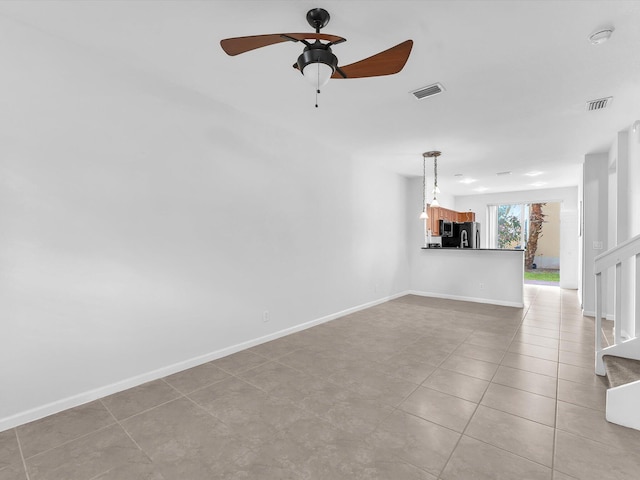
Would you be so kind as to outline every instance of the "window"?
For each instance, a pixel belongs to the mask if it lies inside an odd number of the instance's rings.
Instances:
[[[527,243],[529,227],[529,204],[503,204],[501,205],[494,205],[489,207],[490,233],[490,245],[494,248],[517,249],[524,249]]]

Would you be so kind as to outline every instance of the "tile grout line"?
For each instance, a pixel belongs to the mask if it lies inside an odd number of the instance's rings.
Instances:
[[[146,452],[130,434],[126,428],[122,424],[115,416],[103,401],[100,398],[100,402],[103,406],[109,413],[118,425],[124,431],[127,436],[142,453],[153,463],[153,461],[149,455]]]
[[[589,437],[583,435],[579,433],[563,429],[557,426],[558,406],[560,402],[570,405],[573,405],[578,407],[583,408],[604,414],[605,412],[602,410],[590,407],[591,406],[582,405],[564,400],[560,400],[559,397],[556,401],[556,424],[554,436],[554,460],[555,458],[555,450],[556,436],[558,431],[566,433],[597,443],[604,445],[608,445],[608,444],[599,440]],[[574,383],[578,385],[582,385],[588,387],[590,385],[585,385],[578,382],[574,382],[571,380],[562,379],[563,381],[568,382]],[[558,389],[559,387],[559,383],[561,379],[558,376]],[[561,365],[558,363],[558,367]],[[577,367],[580,368],[585,368],[583,367]]]
[[[389,411],[379,421],[375,422],[375,425],[372,431],[368,434],[358,434],[353,436],[360,438],[361,441],[366,442],[368,437],[378,428],[378,426],[397,411],[414,416],[423,420],[421,417],[418,417],[408,412],[405,412],[399,408],[402,403],[422,386],[422,384],[416,384],[415,388],[401,400],[394,405],[387,404],[383,402],[373,402],[382,407],[388,407]],[[349,391],[358,395],[360,393],[352,389],[347,386],[338,384],[334,382],[330,379],[323,376],[301,370],[281,362],[279,360],[289,354],[285,354],[274,359],[267,363],[276,363],[308,376],[317,378],[323,381]],[[340,430],[343,430],[339,425],[335,425],[330,421],[320,415],[301,406],[296,402],[288,401],[292,404],[319,419],[327,422]],[[242,378],[238,377],[241,380],[271,396],[270,393]],[[409,462],[406,462],[423,471],[427,471],[422,468]],[[412,383],[400,377],[395,377],[391,375],[386,375],[392,378],[397,378]],[[432,371],[425,379],[424,381],[434,373]],[[249,369],[239,373],[251,370]],[[437,366],[434,371],[438,368]],[[448,355],[452,353],[451,351]]]
[[[26,469],[26,460],[32,459],[45,454],[55,449],[69,444],[73,442],[91,435],[116,425],[120,426],[134,442],[139,449],[141,447],[130,436],[103,401],[103,398],[97,399],[114,420],[113,422],[109,424],[92,431],[71,439],[47,449],[25,458],[22,453],[22,449],[17,428],[15,430],[16,435],[20,448],[21,455],[23,456],[23,462],[25,462],[25,471]],[[163,383],[166,383],[180,394],[180,396],[152,407],[144,410],[128,417],[122,420],[127,420],[172,402],[184,396],[186,396],[166,382]],[[159,381],[165,381],[162,377]]]
[[[496,369],[482,395],[476,404],[473,412],[470,416],[462,431],[463,432],[456,432],[461,434],[460,435],[455,445],[451,451],[438,476],[439,479],[446,469],[465,434],[468,427],[479,408],[488,388],[490,387],[491,381],[495,376],[498,370]],[[505,350],[500,360],[501,363],[504,358],[508,350]],[[510,344],[515,336],[515,332],[511,339]],[[471,334],[469,334],[464,340],[468,339]],[[526,312],[523,318],[526,316]]]
[[[497,372],[497,369],[489,383],[489,384],[483,393],[482,396],[478,402],[474,411],[467,422],[462,432],[458,441],[453,449],[450,454],[438,477],[439,479],[445,470],[458,447],[460,442],[464,436],[472,420],[479,408],[483,399]],[[473,438],[475,440],[521,458],[531,462],[542,466],[545,468],[550,468],[550,467],[539,463],[526,457],[520,455],[501,448],[484,441],[474,438],[476,437],[469,436],[469,438]],[[522,325],[529,311],[530,307],[527,309],[520,322],[520,325],[512,337],[510,342],[500,361],[502,362],[508,351],[509,346],[514,342],[515,336]],[[554,415],[554,442],[555,440],[555,433],[556,429],[555,426],[556,421]],[[553,457],[555,452],[552,449],[552,466],[553,464]],[[537,293],[536,295],[530,305],[535,302],[535,298],[537,298]],[[551,467],[551,471],[553,476],[553,467]],[[514,416],[521,418],[525,418],[515,415]],[[534,422],[539,424],[544,425],[539,422]],[[557,390],[556,392],[556,398],[557,396]],[[507,411],[502,413],[508,413]],[[490,408],[490,407],[484,406]]]
[[[552,449],[551,468],[552,478],[556,476],[554,474],[556,459],[556,452],[558,425],[558,411],[559,393],[560,377],[559,379],[560,371],[560,342],[562,322],[562,302],[560,308],[560,320],[558,328],[558,333],[559,337],[558,342],[557,356],[556,381],[556,396],[554,404],[554,427]]]
[[[560,401],[557,393],[556,397],[555,408],[555,414],[554,418],[555,422],[554,429],[553,445],[552,458],[552,479],[556,477],[555,473],[556,469],[557,439],[559,429],[558,426],[558,412],[559,414],[558,406]],[[559,356],[560,352],[560,343],[559,341],[558,352],[558,375],[556,383],[557,392],[559,392],[560,378],[560,360]],[[562,310],[563,310],[561,305],[560,320],[560,328],[562,328],[563,317]]]
[[[22,447],[17,428],[13,428],[14,432],[17,442],[22,462],[26,478],[26,480],[30,480],[30,477],[26,462],[26,460],[23,453]]]
[[[214,382],[213,383],[194,390],[181,396],[180,398],[185,398],[198,409],[216,421],[224,425],[232,432],[234,431],[234,427],[218,417],[190,397],[191,394],[203,390],[230,378],[235,378],[265,393],[262,389],[249,383],[231,372],[226,371],[224,372],[229,373],[230,376],[224,379]],[[244,453],[246,454],[238,454],[231,459],[236,460],[243,456],[248,454],[249,452]],[[243,439],[252,440],[248,437],[244,435],[232,433]],[[272,362],[268,360],[268,361],[252,368],[256,368],[260,366]],[[253,447],[249,446],[247,448],[251,451],[253,451]],[[251,370],[251,368],[238,373]]]
[[[316,374],[305,372],[294,367],[278,361],[279,359],[284,357],[284,355],[273,360],[273,363],[276,363],[313,378],[317,378],[332,385],[336,386],[360,396],[360,393],[346,386],[337,384],[328,378]],[[388,407],[392,410],[384,416],[377,424],[376,427],[394,413],[400,403],[404,402],[405,398],[396,405],[391,405],[373,400],[371,401],[382,408]],[[288,401],[291,403],[316,417],[333,425],[333,423],[318,414],[303,407],[296,402]],[[417,385],[415,389],[411,393],[411,394],[421,386]],[[249,381],[243,380],[247,383],[253,386]],[[340,426],[334,425],[338,428],[342,430]],[[266,394],[272,396],[267,392],[265,391]]]
[[[25,458],[25,460],[30,460],[48,453],[58,448],[62,447],[79,440],[90,436],[107,429],[117,425],[117,421],[109,424],[92,431],[73,438],[62,443],[56,445],[43,451]]]
[[[179,394],[178,396],[174,398],[158,404],[151,407],[138,412],[125,418],[121,419],[121,421],[125,421],[143,414],[162,406],[166,405],[181,398],[185,396],[185,395],[167,382],[164,381],[164,378],[158,379],[165,383],[169,386]],[[115,417],[104,403],[102,402],[106,410],[115,418]],[[120,423],[119,422],[116,418],[116,423]]]

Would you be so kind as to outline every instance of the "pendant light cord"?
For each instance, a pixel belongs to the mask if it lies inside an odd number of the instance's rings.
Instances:
[[[437,194],[437,188],[438,190],[437,181],[437,156],[434,156],[434,199],[436,198]]]

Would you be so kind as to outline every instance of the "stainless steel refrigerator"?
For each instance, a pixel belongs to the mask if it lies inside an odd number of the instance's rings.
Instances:
[[[442,239],[442,247],[447,248],[480,248],[480,224],[477,222],[457,222],[452,224],[451,233],[448,235],[443,234]],[[441,226],[441,231],[443,230]]]

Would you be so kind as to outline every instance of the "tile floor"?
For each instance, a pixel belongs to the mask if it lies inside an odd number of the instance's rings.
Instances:
[[[575,292],[549,287],[527,285],[525,309],[519,309],[407,296],[106,398],[0,433],[0,480],[93,480],[318,479],[452,480],[487,479],[577,479],[640,479],[640,432],[607,423],[604,418],[605,385],[593,372],[593,320],[580,315]]]

